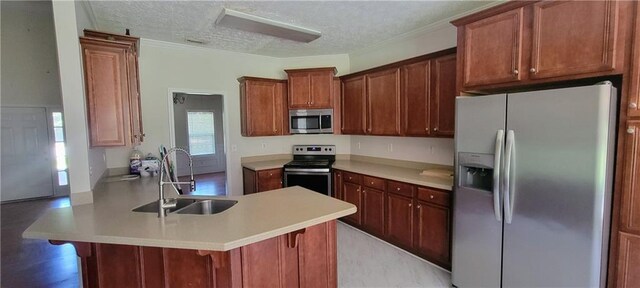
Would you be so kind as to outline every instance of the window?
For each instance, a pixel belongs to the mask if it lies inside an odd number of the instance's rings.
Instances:
[[[189,145],[189,150],[192,155],[200,155],[215,154],[215,143],[214,120],[214,113],[205,111],[189,111],[187,114]]]
[[[58,183],[59,186],[64,186],[68,185],[68,173],[66,149],[64,133],[64,129],[63,116],[61,112],[52,112],[55,147],[55,154],[56,164]]]

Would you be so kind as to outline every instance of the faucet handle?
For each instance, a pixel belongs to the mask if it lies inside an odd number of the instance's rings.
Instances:
[[[196,187],[196,183],[194,179],[192,178],[191,177],[190,184],[190,190],[191,192],[195,191]]]

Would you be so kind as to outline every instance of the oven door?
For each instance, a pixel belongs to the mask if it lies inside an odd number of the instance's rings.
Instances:
[[[287,187],[296,186],[300,186],[325,195],[329,196],[333,196],[332,185],[332,179],[330,170],[327,172],[313,172],[313,169],[290,169],[294,171],[289,171],[285,170],[284,175],[284,186]],[[320,169],[323,170],[327,169]]]

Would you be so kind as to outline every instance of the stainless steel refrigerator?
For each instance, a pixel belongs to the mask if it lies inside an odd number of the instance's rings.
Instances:
[[[460,96],[456,100],[456,170],[453,222],[452,281],[456,287],[605,287],[613,172],[617,90],[608,81],[596,85],[551,90],[469,97]]]

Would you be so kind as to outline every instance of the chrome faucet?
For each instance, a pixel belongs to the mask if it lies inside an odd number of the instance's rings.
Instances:
[[[195,191],[195,182],[193,172],[192,160],[192,156],[184,149],[177,147],[175,147],[168,150],[166,154],[161,160],[159,182],[159,199],[158,203],[159,207],[158,212],[158,217],[162,218],[166,217],[167,213],[167,209],[176,207],[177,203],[177,198],[165,199],[164,194],[164,190],[163,188],[165,184],[171,184],[176,192],[181,195],[183,194],[181,190],[176,188],[176,185],[186,184],[190,184],[190,191]],[[167,159],[171,153],[177,152],[178,151],[185,153],[189,157],[190,178],[190,182],[174,182],[171,178],[170,174],[168,183],[164,181],[165,167],[168,173],[168,167],[165,166]]]

